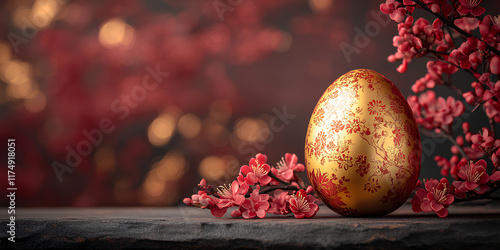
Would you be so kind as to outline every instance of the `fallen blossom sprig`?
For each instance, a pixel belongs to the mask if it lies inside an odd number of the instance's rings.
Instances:
[[[397,71],[404,74],[409,64],[414,58],[424,58],[428,59],[426,75],[415,82],[411,90],[421,96],[408,96],[408,102],[423,133],[447,138],[452,144],[450,150],[453,155],[449,158],[435,155],[435,160],[441,169],[441,174],[445,177],[449,176],[454,179],[451,183],[445,178],[440,180],[432,179],[426,180],[423,188],[417,187],[415,195],[412,200],[413,212],[435,212],[440,217],[446,217],[448,213],[447,208],[453,203],[481,199],[499,199],[491,195],[500,188],[500,139],[496,134],[496,126],[500,121],[500,16],[483,15],[487,10],[481,6],[481,0],[388,0],[380,5],[380,10],[398,23],[398,33],[393,40],[393,46],[397,47],[397,52],[387,58],[390,62],[402,61]],[[474,106],[473,112],[482,108],[487,118],[479,132],[471,131],[469,123],[457,119],[465,114],[465,107],[463,102],[451,96],[438,98],[432,89],[439,85],[448,87],[459,94],[464,101]],[[470,76],[470,90],[460,88],[452,82],[452,75],[461,70]],[[414,19],[416,9],[420,9],[433,15],[435,19],[430,21],[424,18]],[[457,120],[462,123],[462,130],[457,133],[453,125]]]
[[[207,184],[206,180],[202,179],[198,185],[200,189],[197,194],[193,194],[190,198],[185,198],[183,201],[186,205],[199,207],[203,209],[210,209],[213,216],[221,217],[227,212],[228,208],[238,207],[230,213],[232,217],[241,217],[248,219],[256,217],[263,218],[269,213],[273,214],[282,215],[293,213],[296,218],[304,218],[313,217],[320,207],[315,203],[319,200],[312,194],[313,190],[312,186],[306,186],[296,173],[305,171],[304,165],[299,163],[296,155],[287,153],[275,167],[271,167],[267,162],[267,156],[263,154],[257,154],[255,158],[251,158],[248,165],[243,165],[240,169],[237,179],[230,184],[221,186],[216,189]]]

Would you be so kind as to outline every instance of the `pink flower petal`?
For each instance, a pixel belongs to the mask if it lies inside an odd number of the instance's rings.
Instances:
[[[465,187],[469,190],[473,190],[477,188],[478,186],[478,184],[474,182],[469,181],[465,181]]]
[[[494,56],[490,61],[490,69],[493,74],[500,74],[500,57],[498,56]]]
[[[254,217],[256,216],[255,212],[248,210],[247,210],[243,212],[242,215],[245,219],[249,219]]]
[[[203,178],[198,185],[200,188],[205,189],[207,185],[207,183],[205,179]]]
[[[294,213],[294,216],[298,219],[306,217],[305,216],[305,214],[301,212],[297,212],[299,213]]]
[[[493,173],[490,177],[490,180],[495,181],[495,182],[499,180],[500,180],[500,172],[498,169],[497,171]]]
[[[478,161],[473,165],[476,166],[481,166],[485,169],[487,168],[487,164],[485,160],[483,159],[482,159]],[[486,135],[488,131],[489,130],[486,130]]]
[[[256,211],[256,215],[260,218],[264,218],[266,214],[266,211],[264,209],[260,209]]]
[[[433,211],[431,206],[431,202],[429,201],[423,201],[425,202],[421,203],[420,208],[423,209],[421,210],[425,212],[429,212]]]
[[[469,190],[466,185],[466,181],[462,181],[464,182],[460,182],[460,185],[457,189],[461,192],[465,192],[469,191]]]
[[[240,205],[243,207],[247,209],[253,209],[253,201],[250,199],[245,199],[245,201]]]
[[[439,183],[439,181],[434,179],[432,179],[425,182],[425,187],[429,192],[429,190],[433,190]]]
[[[267,156],[263,154],[259,153],[258,153],[255,158],[255,159],[259,161],[260,164],[263,164],[267,162]]]
[[[471,13],[476,16],[480,16],[481,15],[485,12],[485,8],[481,7],[482,6],[478,6],[476,7],[473,9],[472,9]]]
[[[412,209],[415,213],[422,212],[420,200],[419,200],[417,196],[413,197],[412,202],[411,200],[412,205]]]
[[[231,191],[233,195],[237,194],[239,190],[240,187],[237,181],[233,181],[231,185]]]
[[[219,203],[217,205],[220,209],[229,207],[235,204],[234,203],[232,200],[228,199],[221,199]]]
[[[227,209],[228,208],[219,209],[218,207],[215,207],[211,208],[211,214],[216,217],[221,217],[226,213]]]
[[[183,204],[184,203],[189,206],[192,205],[193,202],[192,199],[188,198],[184,198],[183,200]]]
[[[447,205],[451,205],[449,204],[453,203],[454,199],[454,196],[450,194],[446,195],[446,198],[443,202],[443,204]]]
[[[243,182],[244,183],[239,183],[240,185],[239,189],[238,194],[243,195],[244,195],[248,192],[249,186],[247,183]]]
[[[432,210],[437,211],[441,210],[444,207],[443,204],[436,202],[432,202],[430,203]]]
[[[489,177],[487,173],[486,172],[482,172],[481,176],[480,177],[480,178],[477,183],[480,184],[484,184],[488,182],[490,178]]]
[[[436,211],[436,214],[441,218],[443,218],[447,216],[448,214],[448,210],[445,208],[440,209],[442,210]]]
[[[236,205],[240,205],[245,201],[245,197],[242,195],[238,195],[234,196],[234,202]]]
[[[267,194],[260,194],[260,201],[267,201],[269,199],[269,195]]]
[[[416,195],[417,196],[421,199],[425,198],[429,192],[426,190],[422,188],[421,188],[417,190]]]
[[[266,185],[270,183],[272,179],[270,176],[266,175],[266,176],[261,177],[259,181],[261,185],[265,186]]]
[[[488,190],[489,190],[489,189],[488,185],[479,185],[479,187],[476,191],[476,193],[481,194],[482,194]]]
[[[252,185],[258,182],[259,181],[255,176],[252,171],[251,173],[250,171],[250,174],[249,172],[245,178],[246,183],[250,185]]]
[[[317,212],[319,208],[320,207],[316,204],[312,203],[312,205],[310,202],[309,207],[310,205],[310,209],[305,215],[305,217],[313,217]]]
[[[247,175],[250,171],[251,173],[251,168],[247,165],[243,165],[240,170],[240,171],[243,175]]]
[[[266,210],[269,209],[269,202],[265,201],[261,201],[260,203],[259,201],[259,208]]]
[[[287,181],[289,181],[293,178],[294,174],[293,170],[288,170],[282,173],[282,177]]]
[[[242,215],[240,211],[238,209],[233,211],[232,211],[230,215],[232,215],[230,216],[237,218],[235,217],[240,217]]]

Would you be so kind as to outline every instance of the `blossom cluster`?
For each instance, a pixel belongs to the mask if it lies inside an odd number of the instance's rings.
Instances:
[[[319,208],[316,203],[317,199],[311,194],[313,190],[312,186],[305,186],[300,178],[295,174],[305,170],[304,165],[299,163],[296,155],[287,153],[277,165],[276,167],[271,167],[267,162],[267,156],[263,154],[258,154],[250,160],[248,165],[243,165],[240,169],[238,177],[229,185],[225,185],[215,189],[208,185],[204,178],[199,184],[200,189],[197,194],[193,194],[190,198],[185,198],[183,202],[187,205],[199,207],[205,209],[210,209],[213,216],[222,217],[230,207],[238,207],[230,213],[232,217],[241,217],[248,219],[256,217],[264,218],[267,213],[282,215],[293,213],[296,218],[311,217],[315,215]]]
[[[486,198],[494,199],[490,195],[500,187],[500,138],[496,134],[496,125],[500,120],[500,80],[498,76],[500,72],[500,16],[485,15],[486,9],[481,6],[481,0],[404,0],[400,1],[388,0],[380,5],[380,10],[398,23],[398,33],[393,40],[393,46],[397,48],[397,52],[387,58],[391,62],[401,61],[401,65],[396,70],[403,74],[408,68],[408,64],[415,58],[427,58],[427,73],[413,84],[412,91],[421,95],[408,97],[408,102],[420,127],[434,136],[444,136],[452,142],[451,157],[435,156],[435,160],[440,168],[443,176],[453,178],[452,183],[447,178],[426,180],[423,188],[417,187],[416,193],[412,201],[414,212],[436,212],[438,216],[444,217],[448,215],[447,207],[454,202]],[[466,110],[464,102],[476,107],[471,112],[482,109],[487,119],[477,133],[471,129],[471,125],[462,119]],[[466,72],[470,77],[470,88],[460,88],[452,82],[452,76],[459,71]],[[439,85],[449,87],[462,97],[463,101],[456,99],[452,96],[437,97],[433,89]],[[424,18],[414,19],[416,8],[433,14],[436,18],[430,21]],[[461,131],[454,131],[454,124],[461,125]]]

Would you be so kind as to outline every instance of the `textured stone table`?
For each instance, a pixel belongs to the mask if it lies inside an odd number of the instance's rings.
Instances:
[[[450,208],[449,218],[441,219],[433,214],[416,214],[411,211],[408,203],[390,215],[379,218],[347,218],[339,216],[322,205],[316,217],[312,219],[295,219],[290,216],[247,220],[229,218],[212,218],[209,211],[188,207],[150,208],[20,208],[16,211],[16,243],[7,242],[6,225],[9,221],[4,212],[0,220],[3,228],[0,232],[0,249],[13,248],[104,248],[110,249],[123,248],[236,248],[301,248],[400,248],[404,247],[421,248],[439,248],[452,249],[468,247],[497,249],[500,244],[500,202],[486,204],[478,203],[471,205],[456,205]]]

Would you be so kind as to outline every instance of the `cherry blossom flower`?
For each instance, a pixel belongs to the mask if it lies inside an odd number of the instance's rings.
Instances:
[[[500,122],[498,119],[500,112],[500,104],[498,101],[491,99],[490,99],[483,104],[485,111],[486,115],[490,118],[495,119],[495,122]]]
[[[456,100],[450,96],[446,99],[440,97],[436,99],[436,95],[432,90],[428,90],[417,98],[412,96],[408,97],[408,101],[417,118],[417,122],[423,126],[428,129],[440,128],[445,125],[449,125],[454,121],[454,117],[458,117],[462,115],[465,109],[465,107],[462,102]]]
[[[274,191],[274,194],[272,199],[271,197],[270,207],[268,211],[266,212],[270,213],[283,215],[291,212],[287,209],[288,204],[288,200],[289,198],[288,193],[280,189],[278,189]]]
[[[388,14],[393,21],[399,22],[403,21],[404,18],[407,11],[403,8],[401,7],[402,5],[401,3],[394,0],[387,0],[386,3],[382,3],[380,6],[380,10],[385,14]]]
[[[187,198],[186,198],[182,201],[187,205],[192,205],[211,210],[211,214],[216,217],[222,217],[226,212],[228,207],[224,208],[218,208],[217,203],[221,200],[217,198],[209,195],[205,192],[200,190],[197,195],[192,195],[191,199]]]
[[[286,153],[284,158],[277,164],[277,168],[272,168],[271,170],[274,175],[283,180],[290,181],[295,177],[295,172],[303,172],[305,169],[304,165],[299,163],[297,164],[298,159],[296,155],[292,154]]]
[[[470,136],[470,140],[473,145],[471,146],[474,147],[480,147],[485,148],[492,147],[495,141],[495,139],[492,134],[492,133],[488,128],[484,127],[482,129],[482,134],[473,134]]]
[[[497,15],[497,17],[493,17],[489,15],[488,15],[483,18],[484,19],[480,22],[479,29],[482,37],[485,42],[492,42],[496,41],[497,34],[500,32],[500,19]]]
[[[218,203],[218,207],[221,208],[230,207],[236,205],[240,205],[244,202],[245,198],[245,196],[244,196],[247,192],[249,188],[248,184],[244,183],[242,183],[240,187],[240,185],[237,181],[233,181],[231,185],[231,187],[226,186],[222,186],[218,189],[218,193],[220,197],[220,202]]]
[[[245,165],[241,167],[240,171],[245,177],[245,182],[250,185],[258,183],[265,186],[271,182],[272,178],[268,174],[270,171],[270,167],[267,163],[267,156],[259,153],[255,158],[250,159],[249,165]]]
[[[471,38],[470,37],[467,41],[462,44],[459,48],[455,49],[450,53],[450,57],[454,59],[459,64],[461,68],[465,69],[469,69],[472,65],[469,59],[469,55],[476,50],[477,46],[477,39]]]
[[[315,215],[319,208],[317,204],[315,204],[315,199],[312,195],[308,195],[305,190],[302,189],[297,191],[294,195],[292,195],[289,201],[290,205],[290,210],[295,214],[293,215],[297,218],[302,218],[306,217],[307,218],[311,217]]]
[[[454,200],[454,196],[450,192],[450,188],[448,180],[445,178],[443,178],[439,181],[435,179],[427,180],[425,183],[425,189],[419,188],[416,193],[411,202],[412,204],[412,210],[415,212],[429,212],[434,211],[440,217],[445,217],[449,214],[447,208]]]
[[[475,163],[471,161],[465,161],[465,160],[458,163],[459,172],[458,175],[460,179],[453,182],[454,187],[461,192],[474,191],[479,194],[483,193],[490,188],[486,184],[489,180],[489,176],[486,172],[486,161],[480,160]]]
[[[206,192],[201,190],[199,190],[197,194],[194,194],[190,197],[192,198],[186,198],[182,201],[187,205],[190,205],[201,206],[199,201],[201,196],[206,194]]]
[[[460,4],[458,8],[457,9],[458,12],[463,15],[467,15],[469,13],[475,16],[477,16],[482,15],[485,11],[485,9],[478,4],[480,4],[482,0],[459,0]]]
[[[208,195],[205,193],[204,193],[200,195],[199,196],[197,200],[203,208],[210,208],[217,204],[219,200],[218,198]],[[194,198],[193,200],[195,200]]]
[[[256,189],[250,194],[250,198],[247,198],[240,207],[240,211],[243,217],[247,219],[256,217],[257,216],[260,218],[264,218],[266,214],[266,212],[269,208],[269,204],[268,199],[269,199],[269,195],[265,194],[259,194],[259,191],[260,190]]]

